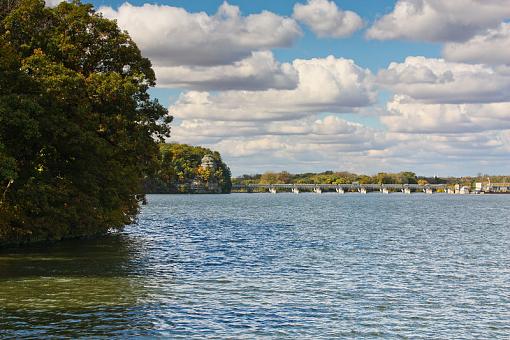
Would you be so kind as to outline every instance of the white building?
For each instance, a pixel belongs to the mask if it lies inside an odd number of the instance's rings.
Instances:
[[[201,163],[201,167],[205,169],[210,168],[213,170],[217,169],[216,168],[216,162],[212,156],[213,155],[207,154],[202,158]]]
[[[464,186],[460,188],[459,193],[459,194],[463,195],[464,194],[469,194],[470,192],[470,188],[466,186]]]

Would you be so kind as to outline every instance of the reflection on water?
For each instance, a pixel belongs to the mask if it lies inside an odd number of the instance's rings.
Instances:
[[[510,332],[510,196],[374,194],[365,195],[354,194],[294,195],[289,194],[187,195],[166,195],[150,196],[137,224],[118,234],[97,241],[74,241],[23,250],[0,251],[0,337],[132,337],[137,336],[193,339],[214,338],[356,338],[507,339]]]
[[[145,278],[139,274],[143,271],[142,251],[144,245],[125,235],[111,235],[99,240],[73,240],[46,246],[41,245],[28,249],[11,249],[0,252],[0,335],[36,336],[53,335],[78,335],[77,330],[88,329],[88,335],[115,334],[116,329],[124,334],[132,327],[150,329],[149,324],[141,312],[147,302],[149,293],[145,286]]]

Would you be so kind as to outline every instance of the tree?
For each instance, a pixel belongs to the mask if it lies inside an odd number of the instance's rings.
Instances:
[[[146,191],[150,193],[167,193],[190,192],[191,184],[195,181],[206,183],[211,182],[217,183],[222,193],[230,193],[232,184],[230,169],[223,161],[219,153],[199,146],[192,146],[184,144],[170,143],[170,144],[160,144],[161,160],[157,172],[145,179],[145,183]],[[206,155],[211,155],[216,165],[216,169],[205,169],[201,167],[202,158]]]
[[[404,171],[405,172],[401,172],[396,176],[398,177],[398,181],[397,184],[417,184],[417,177],[415,173],[414,172]]]
[[[0,20],[1,20],[9,13],[19,4],[19,0],[2,0],[0,3]]]
[[[360,175],[359,177],[358,175],[357,182],[359,182],[361,184],[368,184],[373,183],[373,179],[369,176],[365,175]]]
[[[135,220],[143,195],[143,178],[156,171],[159,155],[158,142],[169,135],[171,118],[161,105],[149,97],[148,88],[155,85],[155,76],[149,60],[142,57],[140,51],[127,33],[120,30],[114,21],[107,20],[94,12],[91,5],[76,2],[64,3],[55,8],[46,8],[43,0],[19,0],[17,5],[2,10],[0,30],[0,160],[0,186],[3,195],[0,206],[0,243],[20,243],[104,234],[110,229],[119,229]]]
[[[419,179],[417,182],[418,184],[423,186],[429,184],[429,182],[427,180],[423,179]]]
[[[273,172],[267,172],[261,175],[260,179],[260,183],[263,184],[275,184],[277,183],[282,184],[291,183],[292,175],[289,173],[285,171],[277,173]]]
[[[394,179],[393,179],[391,174],[384,173],[380,172],[382,173],[378,173],[374,178],[374,182],[378,184],[390,184],[394,182]]]
[[[277,174],[273,172],[266,172],[261,175],[259,184],[273,184],[277,183]]]

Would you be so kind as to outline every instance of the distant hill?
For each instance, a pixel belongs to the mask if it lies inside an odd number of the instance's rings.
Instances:
[[[172,144],[160,144],[160,153],[161,153],[159,170],[154,174],[145,180],[145,187],[146,193],[230,193],[231,189],[231,173],[229,168],[223,161],[219,153],[203,147],[184,144],[170,143]]]

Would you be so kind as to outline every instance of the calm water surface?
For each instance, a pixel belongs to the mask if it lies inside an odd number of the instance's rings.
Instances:
[[[95,241],[66,242],[50,247],[0,251],[0,337],[132,337],[136,336],[182,338],[318,338],[508,339],[510,332],[510,195],[460,196],[415,194],[411,195],[309,194],[235,194],[193,196],[149,195],[149,205],[144,207],[138,224],[119,234]]]

